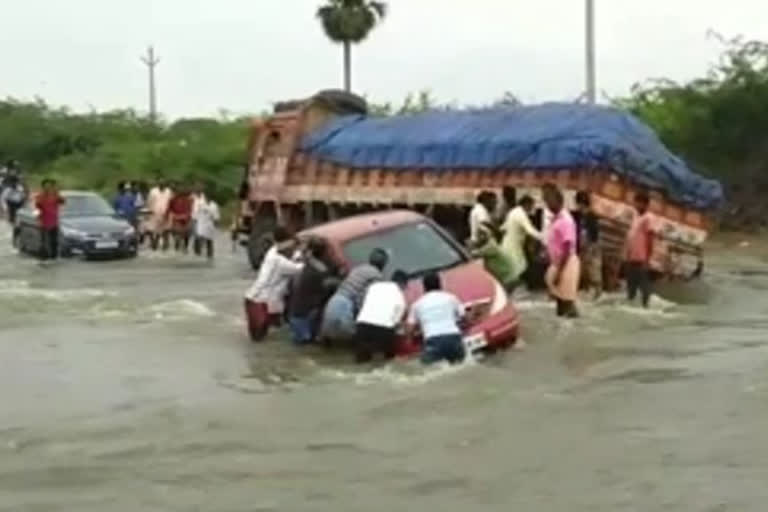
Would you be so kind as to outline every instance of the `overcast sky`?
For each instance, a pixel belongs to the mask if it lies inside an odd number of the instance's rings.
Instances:
[[[314,16],[319,0],[0,0],[0,96],[27,98],[39,95],[51,103],[68,105],[77,110],[133,107],[146,110],[146,70],[138,58],[147,44],[154,44],[162,60],[158,68],[159,108],[168,117],[214,114],[221,108],[237,113],[255,112],[269,106],[272,101],[306,96],[317,90],[341,85],[341,49],[326,40]],[[354,89],[376,100],[401,100],[407,92],[430,88],[440,100],[483,104],[510,90],[527,102],[576,98],[583,90],[583,0],[390,0],[390,16],[354,53]],[[763,0],[596,0],[597,14],[598,65],[599,88],[612,96],[626,93],[634,82],[658,75],[682,80],[701,74],[718,55],[718,44],[705,36],[710,27],[726,34],[768,39],[768,4]]]

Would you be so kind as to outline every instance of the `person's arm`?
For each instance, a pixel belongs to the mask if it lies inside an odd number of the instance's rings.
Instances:
[[[453,296],[454,306],[454,313],[456,322],[459,327],[463,330],[463,325],[465,321],[466,317],[466,309],[462,303],[457,297]]]
[[[521,212],[519,216],[518,220],[521,226],[527,235],[538,240],[542,240],[542,233],[538,230],[533,225],[529,217],[525,212]]]
[[[62,205],[66,203],[66,201],[64,197],[57,192],[57,201],[59,205]]]
[[[483,258],[487,256],[491,255],[494,249],[490,242],[482,246],[476,247],[471,251],[472,255],[476,257]]]
[[[211,203],[211,216],[214,223],[216,223],[220,221],[220,212],[218,207],[216,203]]]
[[[304,263],[300,261],[295,261],[280,254],[278,257],[277,263],[280,273],[287,275],[293,275],[301,271],[304,267]]]

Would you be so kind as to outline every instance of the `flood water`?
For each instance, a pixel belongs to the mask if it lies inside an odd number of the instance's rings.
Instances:
[[[280,336],[255,347],[245,338],[240,296],[252,278],[242,253],[233,255],[223,238],[214,266],[187,256],[144,254],[134,261],[102,262],[68,261],[47,269],[11,251],[6,228],[0,229],[0,511],[392,511],[396,510],[581,512],[620,511],[765,512],[768,493],[768,267],[756,250],[735,247],[712,250],[705,279],[684,290],[672,290],[648,312],[625,305],[618,295],[583,307],[584,319],[555,322],[549,303],[539,297],[520,301],[527,349],[454,368],[438,367],[425,370],[415,363],[397,363],[379,368],[351,366],[346,356],[296,350]]]

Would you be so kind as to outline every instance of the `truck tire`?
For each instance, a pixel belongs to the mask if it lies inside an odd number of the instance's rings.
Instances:
[[[250,265],[254,271],[258,270],[267,252],[273,244],[272,233],[276,225],[274,219],[265,219],[258,221],[254,218],[252,222],[247,248],[247,253]]]

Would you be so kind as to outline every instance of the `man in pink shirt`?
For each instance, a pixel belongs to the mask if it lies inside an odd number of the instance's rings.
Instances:
[[[546,243],[549,265],[545,278],[550,293],[557,302],[557,316],[574,318],[579,316],[575,303],[577,298],[580,275],[580,262],[577,252],[577,234],[576,225],[571,215],[564,206],[564,199],[561,191],[555,185],[546,185],[543,191],[544,201],[552,215],[552,220],[546,235]]]
[[[652,289],[650,273],[650,262],[653,252],[654,235],[652,214],[648,211],[649,203],[649,197],[647,193],[641,192],[635,196],[634,201],[637,212],[627,235],[625,247],[625,275],[627,282],[628,301],[633,301],[640,290],[643,307],[648,308]]]

